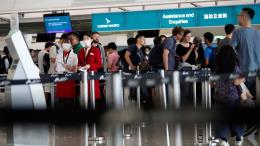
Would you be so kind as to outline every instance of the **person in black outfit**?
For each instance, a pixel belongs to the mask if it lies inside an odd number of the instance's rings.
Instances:
[[[13,60],[9,53],[8,47],[6,46],[5,45],[3,52],[3,54],[0,61],[0,73],[3,74],[7,74],[8,72],[8,70],[11,66]]]
[[[197,65],[198,53],[196,49],[198,48],[196,46],[190,42],[191,36],[191,31],[189,30],[184,30],[183,37],[180,44],[178,46],[177,44],[176,53],[180,58],[181,62],[185,62],[191,65]],[[182,105],[192,105],[193,101],[192,84],[190,83],[181,83],[181,93],[182,97],[181,102]],[[188,69],[193,69],[190,67],[188,67]]]
[[[190,64],[191,65],[197,65],[198,54],[197,49],[194,44],[193,45],[190,41],[191,37],[191,31],[189,30],[184,30],[183,39],[182,39],[180,44],[178,45],[177,46],[176,50],[176,54],[180,57],[182,62],[185,62]]]

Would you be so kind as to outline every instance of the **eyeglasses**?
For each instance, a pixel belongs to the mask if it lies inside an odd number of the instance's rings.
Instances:
[[[237,17],[242,16],[242,17],[246,15],[238,14]]]

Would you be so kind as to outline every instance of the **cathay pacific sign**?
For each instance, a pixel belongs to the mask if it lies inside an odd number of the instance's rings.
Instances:
[[[124,22],[124,17],[122,13],[113,13],[111,14],[106,14],[92,15],[92,30],[101,31],[116,31],[123,30],[125,29]]]
[[[98,29],[103,28],[119,28],[120,26],[120,24],[114,24],[110,22],[112,21],[108,18],[105,18],[106,24],[97,25],[97,28],[100,28]]]

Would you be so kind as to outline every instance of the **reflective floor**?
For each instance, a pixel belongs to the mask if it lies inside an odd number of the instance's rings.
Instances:
[[[96,146],[94,145],[103,146],[180,146],[207,145],[205,139],[203,141],[203,136],[210,136],[210,131],[205,132],[206,124],[201,123],[196,125],[192,125],[170,124],[169,123],[163,124],[149,124],[145,123],[133,124],[116,125],[107,127],[101,127],[98,125],[96,125],[97,130],[96,133],[96,137],[104,136],[102,137],[106,138],[102,141],[92,141],[94,132],[94,125],[83,124],[79,125],[65,125],[55,124],[57,125],[49,124],[24,124],[18,123],[11,125],[5,125],[0,127],[0,145],[3,146]],[[255,146],[251,143],[245,138],[244,146]],[[217,145],[213,142],[208,141],[207,143],[213,145],[211,146]],[[234,145],[234,140],[230,139],[230,145]],[[258,142],[258,137],[256,137],[255,142]],[[254,144],[257,146],[258,143]],[[209,125],[206,126],[210,127]]]

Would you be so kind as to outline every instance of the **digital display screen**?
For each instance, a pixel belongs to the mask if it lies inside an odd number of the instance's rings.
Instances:
[[[70,13],[65,13],[63,14],[50,14],[44,15],[44,21],[45,29],[46,33],[60,33],[71,32],[72,30],[71,24],[71,20],[69,14]]]

